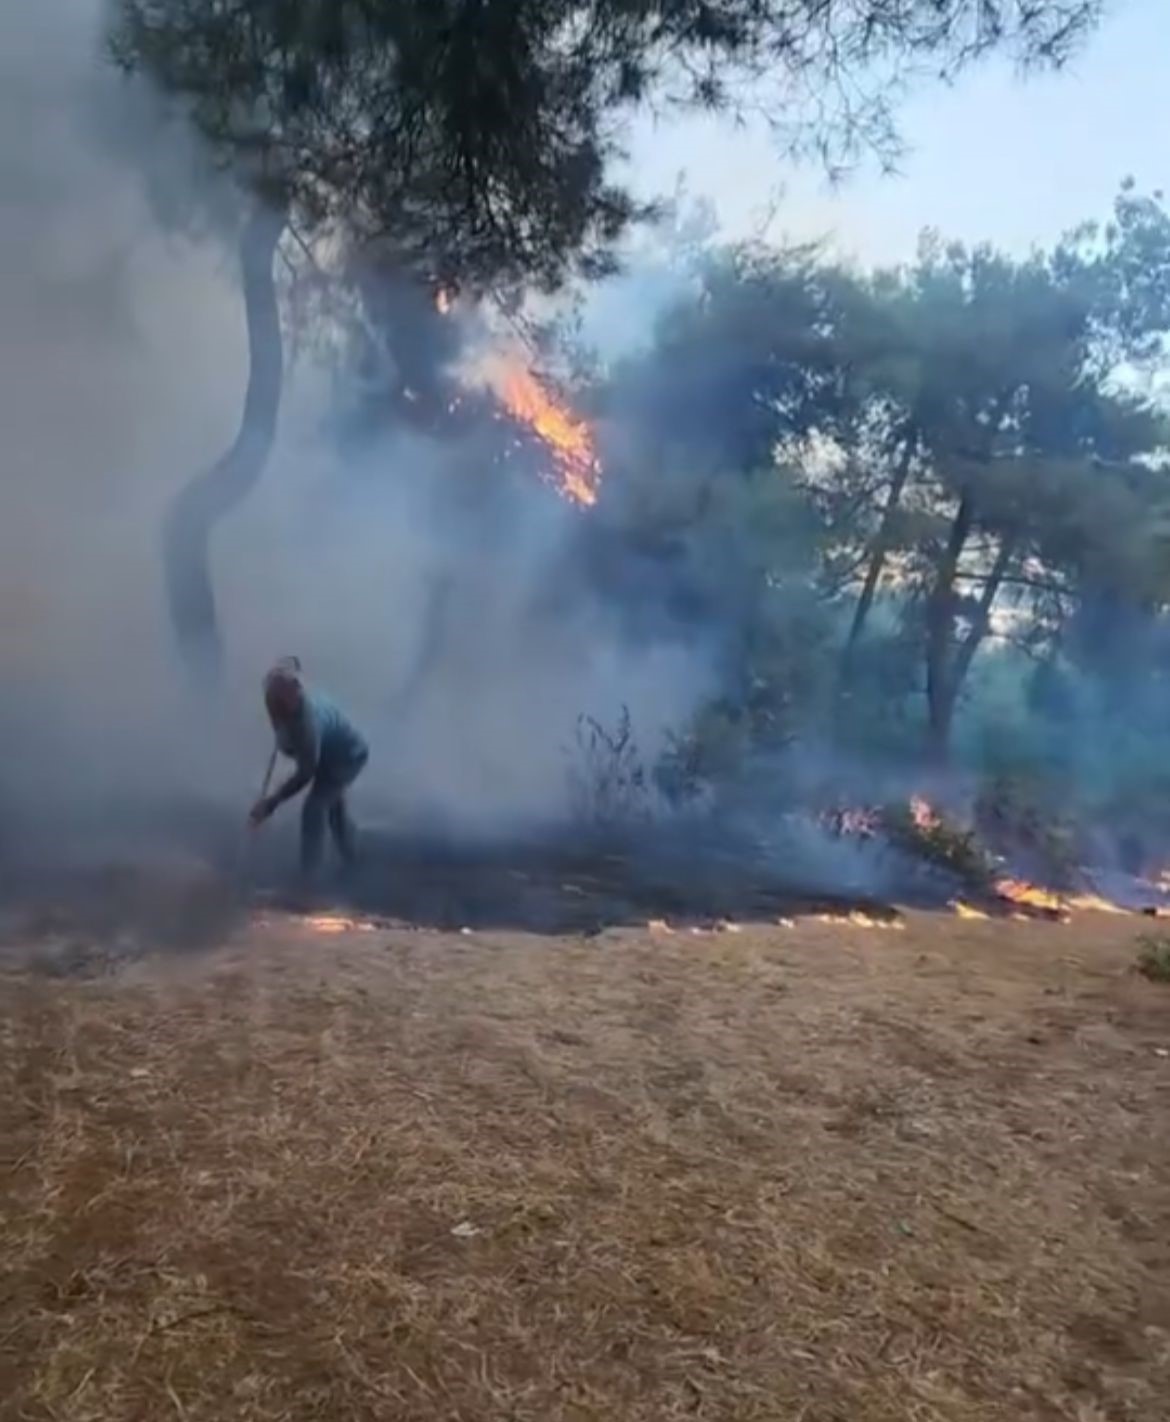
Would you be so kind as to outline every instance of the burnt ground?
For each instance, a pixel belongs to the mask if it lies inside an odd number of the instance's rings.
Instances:
[[[367,833],[360,870],[347,878],[326,874],[322,900],[383,921],[446,931],[481,930],[586,936],[663,919],[684,927],[861,911],[878,918],[891,916],[884,891],[896,882],[901,902],[939,905],[959,884],[888,852],[861,856],[823,840],[810,861],[722,839],[710,843],[645,835],[637,844],[582,845],[580,834],[493,844],[460,843],[439,835]],[[237,919],[259,905],[295,905],[296,825],[284,824],[255,835],[214,809],[199,817],[186,808],[178,816],[156,815],[135,826],[121,849],[108,847],[96,862],[71,857],[52,843],[36,843],[25,861],[0,857],[0,956],[4,938],[50,944],[66,971],[163,947],[190,948],[219,942]],[[109,835],[94,825],[91,842],[109,847]]]
[[[254,913],[235,895],[219,920],[202,892],[155,893],[124,875],[38,923],[10,918],[0,993],[0,1419],[45,1419],[397,1419],[403,1422],[654,1422],[674,1418],[791,1422],[1163,1422],[1170,1389],[1170,991],[1132,972],[1141,920],[1082,913],[1071,924],[974,922],[910,912],[897,932],[815,920],[669,932],[630,925],[556,937],[480,925],[469,933]],[[150,953],[151,922],[172,935],[200,913],[200,953]],[[70,933],[79,958],[46,952]],[[120,950],[134,921],[137,952]]]

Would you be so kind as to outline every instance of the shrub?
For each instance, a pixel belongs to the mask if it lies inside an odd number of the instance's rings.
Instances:
[[[1138,951],[1137,967],[1139,972],[1151,981],[1162,983],[1170,983],[1170,937],[1147,935],[1138,940]]]
[[[882,826],[892,843],[908,854],[953,874],[972,890],[989,891],[996,877],[996,862],[984,848],[975,830],[955,825],[936,814],[925,820],[917,816],[910,806],[894,805],[883,809],[881,820]]]
[[[573,758],[569,769],[570,791],[575,811],[579,818],[596,829],[613,830],[646,818],[649,812],[647,777],[634,737],[628,708],[623,706],[616,727],[610,730],[592,716],[583,714],[577,718]]]

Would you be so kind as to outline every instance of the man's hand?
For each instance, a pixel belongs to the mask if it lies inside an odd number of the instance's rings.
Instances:
[[[276,807],[271,797],[262,797],[253,807],[249,816],[249,823],[253,828],[257,828],[267,820],[273,813]]]

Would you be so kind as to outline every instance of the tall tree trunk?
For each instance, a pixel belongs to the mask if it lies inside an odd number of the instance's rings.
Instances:
[[[949,656],[954,618],[954,586],[959,562],[974,522],[974,504],[969,492],[963,492],[927,607],[926,650],[926,666],[928,717],[928,747],[934,759],[944,762],[948,754],[950,729],[954,708],[950,685]]]
[[[911,464],[917,445],[917,435],[909,425],[905,431],[899,460],[889,491],[871,553],[863,588],[859,597],[842,657],[841,684],[847,687],[851,674],[853,655],[862,635],[875,598],[892,540],[893,524],[909,477]]]
[[[274,256],[286,223],[286,211],[265,204],[256,209],[241,235],[240,250],[249,354],[249,375],[241,422],[234,442],[216,464],[191,479],[176,496],[168,512],[164,530],[164,565],[171,624],[187,669],[199,677],[218,679],[222,669],[223,650],[209,563],[209,539],[215,526],[245,498],[258,482],[273,446],[282,388],[283,352],[274,273]]]
[[[953,667],[950,656],[955,622],[955,585],[960,559],[974,524],[975,504],[969,484],[963,491],[927,610],[927,632],[926,669],[928,712],[927,750],[937,762],[944,763],[948,758],[951,727],[961,684],[983,634],[979,635],[966,658],[960,648]],[[992,405],[982,441],[981,460],[988,463],[993,455],[993,447],[1016,392],[1014,386],[999,392]],[[1010,547],[994,584],[989,583],[984,595],[991,594],[984,615],[989,617],[991,605],[1011,556]]]

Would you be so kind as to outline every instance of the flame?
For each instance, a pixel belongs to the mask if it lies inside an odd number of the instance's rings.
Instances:
[[[1127,915],[1127,909],[1093,892],[1086,892],[1062,898],[1057,893],[1026,882],[1009,878],[1001,880],[995,886],[997,894],[1015,904],[1058,914],[1066,920],[1072,910],[1088,911],[1120,915]]]
[[[454,306],[454,294],[446,288],[439,288],[435,295],[435,307],[439,314],[445,316],[450,314]]]
[[[901,920],[896,918],[887,919],[877,918],[857,909],[847,914],[816,914],[816,921],[824,924],[843,925],[888,931],[903,931],[905,926]]]
[[[988,920],[991,915],[961,901],[955,901],[952,906],[956,914],[960,919],[969,920]]]
[[[1116,915],[1128,915],[1129,911],[1123,907],[1104,898],[1094,893],[1084,893],[1071,897],[1064,902],[1069,909],[1098,912]]]
[[[1023,906],[1058,912],[1063,909],[1063,903],[1059,896],[1053,892],[1021,880],[1006,878],[995,883],[995,891],[1002,898]]]
[[[551,451],[557,469],[559,490],[564,496],[586,507],[596,505],[601,475],[601,467],[590,426],[550,393],[527,367],[515,360],[493,362],[486,371],[488,381],[511,416],[531,429]]]
[[[330,914],[311,914],[302,919],[306,927],[317,933],[331,936],[354,932],[376,932],[377,925],[373,923]]]
[[[910,813],[914,824],[918,829],[925,830],[937,828],[941,822],[940,817],[933,808],[923,797],[915,795],[911,797],[909,803]]]

